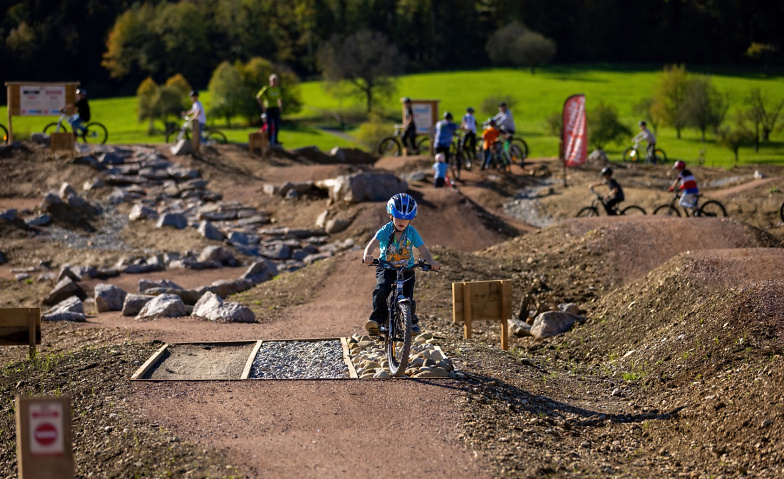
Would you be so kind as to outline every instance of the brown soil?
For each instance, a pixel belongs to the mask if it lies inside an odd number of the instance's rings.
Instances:
[[[508,175],[479,171],[465,172],[456,190],[434,190],[427,180],[410,184],[422,212],[414,224],[443,266],[442,273],[417,275],[418,312],[425,328],[437,331],[441,347],[470,378],[445,381],[291,381],[132,383],[127,379],[163,343],[349,336],[360,332],[369,311],[374,272],[360,263],[361,249],[385,219],[383,204],[329,205],[325,197],[286,200],[262,194],[263,183],[325,179],[366,166],[333,164],[289,156],[261,160],[232,145],[174,161],[197,167],[226,200],[240,201],[267,211],[279,226],[311,227],[322,210],[353,221],[336,239],[354,238],[356,248],[230,298],[253,308],[257,324],[220,324],[188,318],[139,321],[113,313],[93,314],[82,324],[45,323],[39,359],[28,363],[24,347],[3,347],[0,388],[4,397],[62,393],[72,396],[78,476],[226,477],[364,477],[391,470],[405,474],[464,477],[614,476],[623,477],[725,476],[780,477],[784,472],[784,457],[779,440],[784,426],[782,349],[784,342],[783,226],[776,213],[784,198],[784,167],[756,167],[768,178],[752,180],[753,168],[692,168],[708,197],[722,200],[731,219],[632,217],[571,219],[580,207],[591,203],[587,185],[596,181],[600,164],[570,171],[566,183],[553,181],[537,194],[542,209],[556,224],[541,231],[504,212],[503,204],[549,177],[526,174],[559,169],[550,160],[539,160]],[[0,268],[0,304],[37,306],[52,285],[14,281],[12,270],[40,263],[112,265],[122,256],[166,250],[182,251],[210,244],[190,231],[160,231],[142,222],[123,230],[124,251],[70,250],[12,225],[0,225],[0,249],[10,260]],[[498,325],[475,323],[473,340],[462,339],[462,325],[451,323],[451,282],[512,278],[516,313],[523,294],[530,295],[530,310],[547,310],[553,302],[576,301],[587,319],[567,334],[544,341],[513,337],[509,352],[500,351]],[[0,160],[0,208],[33,208],[44,193],[69,180],[75,187],[95,176],[94,171],[30,145]],[[616,165],[616,176],[626,189],[627,202],[649,210],[670,200],[666,188],[672,177],[668,166]],[[133,292],[140,279],[169,279],[187,288],[241,275],[241,268],[208,271],[171,271],[140,276],[124,275],[109,281]],[[7,477],[16,471],[11,403],[5,401],[0,416],[0,473]],[[400,172],[428,171],[433,161],[425,157],[379,160],[373,167]],[[83,282],[88,293],[98,281]]]

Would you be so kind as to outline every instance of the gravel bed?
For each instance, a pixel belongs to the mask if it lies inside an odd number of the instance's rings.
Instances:
[[[249,378],[254,379],[338,379],[349,378],[349,370],[343,358],[343,349],[340,340],[326,340],[322,341],[264,341],[254,360]]]
[[[92,249],[112,251],[126,250],[130,249],[120,238],[120,234],[128,225],[130,221],[127,215],[119,213],[113,208],[106,208],[102,213],[100,217],[102,223],[98,232],[87,234],[81,234],[72,230],[66,229],[52,224],[46,227],[45,235],[53,241],[60,242],[73,249]]]
[[[548,214],[539,200],[539,195],[542,191],[550,189],[554,181],[544,181],[539,186],[526,188],[519,191],[513,201],[508,202],[503,205],[503,209],[504,213],[509,215],[533,226],[543,228],[554,224],[555,220]]]

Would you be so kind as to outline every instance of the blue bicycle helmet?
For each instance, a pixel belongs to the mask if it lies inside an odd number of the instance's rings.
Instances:
[[[387,203],[387,212],[395,218],[406,220],[413,220],[417,214],[417,204],[413,197],[405,193],[399,193],[390,198]]]

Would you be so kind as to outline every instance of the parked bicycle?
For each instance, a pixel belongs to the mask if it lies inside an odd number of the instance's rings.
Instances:
[[[374,259],[368,266],[377,266],[396,271],[397,276],[395,286],[387,300],[388,310],[388,321],[385,328],[380,328],[385,345],[385,349],[391,376],[403,376],[408,364],[412,340],[412,324],[413,318],[411,308],[412,299],[405,296],[403,292],[403,285],[407,280],[404,276],[405,271],[416,268],[420,268],[424,271],[433,271],[430,264],[421,259],[411,267],[396,265],[388,261],[380,259]]]
[[[646,158],[647,152],[646,150],[640,151],[639,142],[635,142],[632,146],[628,148],[623,152],[622,161],[627,162],[632,162],[647,161],[649,160],[654,163],[666,163],[667,159],[666,154],[661,148],[655,148],[654,153],[654,158]]]
[[[402,138],[404,131],[401,126],[396,124],[395,126],[395,132],[393,136],[386,137],[379,142],[377,148],[377,153],[381,156],[401,156],[403,151]],[[423,155],[429,154],[430,150],[430,140],[428,136],[421,136],[420,138],[415,140],[418,152]]]
[[[526,158],[528,158],[529,153],[529,149],[527,144],[523,138],[510,135],[504,130],[500,129],[498,140],[502,147],[511,164],[516,164],[522,167]],[[478,141],[476,152],[477,157],[481,157],[483,148],[484,141],[480,138]],[[483,124],[483,128],[487,128],[490,120],[488,119]]]
[[[604,196],[596,193],[593,188],[589,188],[591,192],[595,197],[591,205],[580,209],[576,215],[576,217],[586,217],[599,216],[601,211],[606,211],[604,207]],[[641,207],[636,205],[629,205],[621,210],[617,210],[617,206],[613,206],[612,210],[616,212],[616,215],[647,215],[646,211]]]
[[[2,144],[6,144],[8,143],[9,135],[8,131],[4,125],[0,124],[0,133],[2,136]]]
[[[191,134],[191,121],[183,117],[184,121],[181,127],[177,128],[176,123],[172,122],[166,122],[166,143],[176,143],[182,139],[190,140]],[[207,127],[203,133],[202,131],[202,136],[205,140],[207,144],[215,143],[222,144],[227,144],[227,136],[218,130]]]
[[[472,169],[473,163],[472,152],[469,152],[463,148],[463,142],[462,137],[457,137],[452,140],[450,150],[450,154],[456,163],[460,164],[462,169],[469,171]]]
[[[693,209],[689,208],[682,208],[685,216],[704,217],[726,217],[727,215],[724,205],[718,201],[714,200],[707,201],[701,205],[699,203],[699,198],[703,195],[697,194],[698,200],[697,207]],[[678,201],[681,195],[681,191],[676,191],[671,201],[667,204],[659,206],[654,210],[653,215],[683,216],[678,206]]]
[[[81,140],[85,143],[92,142],[101,144],[105,144],[108,138],[108,132],[105,126],[98,122],[89,122],[84,125],[84,131],[74,131],[76,138]],[[50,123],[43,128],[43,133],[48,134],[63,132],[67,133],[68,129],[65,124],[70,124],[68,120],[73,117],[63,112],[57,122]]]

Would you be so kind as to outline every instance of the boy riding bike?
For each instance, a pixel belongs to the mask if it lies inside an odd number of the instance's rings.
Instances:
[[[86,90],[80,88],[75,91],[77,99],[75,103],[67,105],[60,112],[66,112],[76,110],[76,114],[72,115],[68,120],[71,125],[74,132],[79,135],[84,136],[86,132],[85,124],[90,121],[91,117],[90,107],[87,98],[87,94]]]
[[[648,141],[647,150],[646,159],[656,165],[657,160],[655,155],[656,145],[656,139],[652,132],[647,129],[646,121],[640,121],[638,124],[640,128],[640,132],[634,137],[632,141],[636,143],[643,141]]]
[[[610,191],[608,196],[605,196],[602,202],[606,212],[609,215],[617,215],[617,205],[625,199],[623,190],[618,182],[613,177],[613,171],[610,167],[606,167],[601,170],[600,175],[604,177],[605,181],[592,184],[589,188],[592,189],[605,183]]]
[[[439,265],[434,259],[416,230],[409,224],[417,216],[417,204],[413,197],[405,193],[400,193],[393,196],[388,200],[386,209],[391,221],[378,230],[363,252],[363,263],[369,264],[373,262],[373,254],[377,246],[381,248],[380,259],[400,265],[406,265],[411,267],[414,265],[413,248],[417,248],[420,254],[431,266],[435,270],[439,270]],[[373,292],[373,311],[365,326],[370,335],[378,336],[380,332],[379,327],[384,324],[388,315],[387,300],[396,280],[396,272],[379,266],[376,270],[376,276],[377,284]],[[415,275],[412,268],[405,273],[407,280],[403,288],[404,293],[408,298],[413,298]],[[412,301],[411,311],[413,318],[411,331],[416,334],[421,331],[416,314],[416,303]]]
[[[691,172],[687,170],[685,162],[680,160],[675,162],[672,169],[678,171],[678,175],[668,190],[671,193],[680,181],[679,189],[684,191],[678,203],[684,208],[689,208],[693,213],[697,210],[699,190],[696,180]]]

